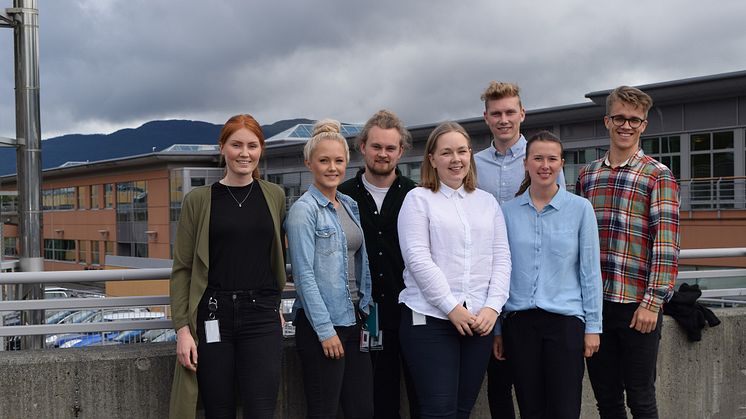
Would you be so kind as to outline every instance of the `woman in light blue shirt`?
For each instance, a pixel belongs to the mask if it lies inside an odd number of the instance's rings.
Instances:
[[[301,362],[307,406],[307,418],[337,418],[337,407],[341,404],[345,418],[370,418],[373,414],[372,368],[369,353],[360,351],[361,325],[368,312],[371,299],[371,279],[357,204],[352,198],[336,191],[343,178],[349,158],[349,150],[346,140],[340,133],[340,123],[332,120],[321,120],[314,127],[314,134],[304,148],[305,163],[314,177],[314,182],[291,208],[285,222],[294,282],[297,292],[295,325],[296,329],[296,345]]]
[[[477,189],[473,155],[468,134],[458,123],[447,122],[438,126],[429,136],[423,161],[421,186],[408,192],[399,214],[398,227],[401,249],[405,264],[403,275],[405,286],[399,297],[402,308],[400,339],[403,354],[413,379],[421,418],[468,418],[482,384],[490,355],[493,327],[506,300],[510,273],[510,254],[502,213],[496,199],[487,192]]]
[[[584,372],[583,356],[590,357],[598,350],[601,330],[602,286],[600,267],[600,254],[596,218],[590,202],[559,187],[556,182],[564,164],[562,144],[557,136],[543,130],[528,140],[525,161],[526,176],[516,198],[503,205],[511,252],[512,268],[509,298],[504,307],[502,330],[497,325],[494,352],[498,359],[506,358],[511,368],[522,418],[578,418],[580,414],[582,380]]]

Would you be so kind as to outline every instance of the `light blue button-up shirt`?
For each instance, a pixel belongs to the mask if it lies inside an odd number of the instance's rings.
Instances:
[[[474,154],[477,174],[477,187],[492,194],[498,201],[500,205],[514,198],[525,176],[524,161],[526,153],[527,139],[521,134],[517,142],[503,154],[497,151],[492,140],[488,148]],[[563,172],[560,172],[557,182],[561,187],[565,189],[565,180]]]
[[[538,213],[530,198],[528,191],[502,206],[511,252],[512,267],[509,298],[504,307],[504,313],[539,308],[552,313],[577,317],[585,322],[585,333],[602,333],[602,286],[598,229],[594,211],[589,201],[561,188],[548,205]],[[500,325],[496,324],[495,334],[500,334]]]
[[[347,241],[336,211],[347,211],[353,221],[360,227],[360,218],[357,203],[350,197],[338,192],[336,196],[341,205],[338,209],[314,185],[310,185],[308,190],[291,207],[284,225],[287,232],[289,255],[297,297],[294,308],[303,308],[308,319],[321,342],[337,334],[333,326],[350,326],[356,323],[355,308],[352,301],[348,284],[348,264]],[[371,280],[366,250],[364,241],[355,255],[355,276],[360,297],[359,308],[367,313],[371,298]]]

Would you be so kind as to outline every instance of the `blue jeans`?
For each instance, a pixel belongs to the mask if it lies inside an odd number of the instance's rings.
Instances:
[[[662,325],[662,314],[659,312],[656,330],[645,335],[629,327],[633,315],[639,304],[626,304],[603,301],[603,330],[599,352],[586,361],[590,380],[593,388],[600,416],[603,419],[627,418],[624,400],[624,395],[626,390],[627,403],[634,418],[658,418],[655,388],[657,357]]]
[[[258,297],[247,291],[213,291],[207,289],[198,307],[197,323],[198,347],[198,359],[197,378],[200,397],[204,406],[206,418],[235,418],[236,412],[235,393],[239,395],[243,405],[243,418],[273,418],[279,386],[282,348],[282,331],[279,318],[277,297]],[[210,296],[217,300],[218,306],[215,315],[219,322],[220,342],[206,343],[204,325],[209,313],[207,303]],[[237,382],[239,392],[234,387]]]
[[[402,312],[400,328],[400,341],[403,355],[413,379],[421,418],[468,418],[481,388],[491,352],[493,335],[481,336],[461,336],[450,321],[427,316],[425,325],[412,326],[412,310],[402,303]]]

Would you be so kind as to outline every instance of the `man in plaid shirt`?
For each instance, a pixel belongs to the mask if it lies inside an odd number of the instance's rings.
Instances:
[[[576,187],[577,192],[591,201],[596,213],[600,237],[602,275],[604,284],[603,331],[599,353],[587,360],[588,370],[601,418],[626,418],[624,393],[626,389],[627,403],[634,418],[658,418],[655,391],[656,362],[661,330],[661,305],[672,297],[678,266],[679,240],[679,188],[673,174],[667,167],[643,153],[639,144],[641,135],[647,126],[647,114],[652,105],[651,97],[634,87],[622,86],[613,91],[607,98],[604,122],[610,136],[610,149],[604,157],[591,163],[580,171]]]

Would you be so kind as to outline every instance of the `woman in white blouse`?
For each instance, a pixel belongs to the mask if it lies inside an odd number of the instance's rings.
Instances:
[[[403,354],[413,377],[422,418],[435,417],[464,418],[469,416],[480,389],[491,352],[493,327],[508,296],[511,262],[504,220],[498,204],[492,195],[476,188],[475,164],[468,134],[458,123],[447,122],[438,126],[429,136],[421,169],[422,177],[421,184],[407,195],[400,212],[398,222],[401,251],[405,261],[404,282],[406,287],[399,296],[402,309],[400,336]]]

